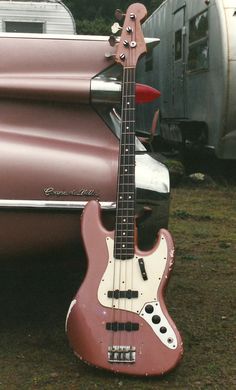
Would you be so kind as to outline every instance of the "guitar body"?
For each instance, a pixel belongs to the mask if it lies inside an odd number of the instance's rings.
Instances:
[[[164,289],[167,283],[174,259],[174,245],[170,234],[164,229],[160,230],[156,244],[151,251],[143,252],[136,247],[134,257],[128,261],[113,259],[113,248],[114,232],[107,231],[102,224],[100,214],[100,204],[96,201],[90,201],[85,208],[82,218],[82,235],[87,255],[88,263],[87,274],[69,309],[66,322],[66,328],[70,344],[76,355],[86,362],[95,366],[112,371],[135,375],[161,375],[174,368],[181,358],[183,350],[181,337],[173,321],[167,311],[163,297]]]
[[[69,309],[66,322],[66,329],[70,343],[76,355],[90,364],[111,371],[134,375],[161,375],[174,368],[182,356],[182,341],[179,333],[166,308],[163,297],[163,293],[174,262],[174,245],[170,234],[164,229],[160,230],[154,249],[144,253],[137,248],[135,222],[135,201],[136,197],[135,174],[135,71],[137,59],[147,50],[141,28],[141,23],[146,15],[146,9],[141,3],[134,3],[128,7],[123,29],[116,53],[116,62],[123,66],[122,98],[121,111],[121,130],[117,187],[115,231],[110,233],[102,226],[99,203],[91,200],[87,205],[82,216],[81,231],[87,255],[88,263],[87,274]]]

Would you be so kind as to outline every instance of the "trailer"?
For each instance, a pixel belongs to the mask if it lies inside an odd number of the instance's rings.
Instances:
[[[161,43],[156,47],[141,61],[138,73],[138,80],[150,84],[162,92],[162,96],[160,100],[160,119],[158,133],[169,143],[174,143],[180,145],[198,147],[212,151],[220,159],[236,159],[236,19],[236,0],[165,0],[144,23],[143,28],[146,37],[160,37]],[[152,118],[155,107],[151,104],[145,111],[146,118]]]
[[[43,34],[41,33],[54,34],[76,34],[76,30],[74,18],[68,8],[59,0],[37,0],[31,1],[23,0],[25,1],[17,0],[0,0],[0,32],[11,33],[36,33]]]

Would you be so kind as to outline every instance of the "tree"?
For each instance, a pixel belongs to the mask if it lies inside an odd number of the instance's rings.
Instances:
[[[113,23],[115,21],[114,16],[114,11],[118,8],[125,12],[130,4],[134,3],[134,1],[126,0],[64,0],[65,5],[69,8],[75,18],[77,29],[78,34],[91,34],[104,35],[110,34],[110,27]],[[162,0],[143,0],[142,2],[147,8],[149,15],[164,1]]]

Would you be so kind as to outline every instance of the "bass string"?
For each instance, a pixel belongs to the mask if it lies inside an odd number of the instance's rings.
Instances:
[[[128,278],[127,264],[133,263],[132,259],[124,260],[121,259],[125,255],[127,259],[130,255],[130,244],[134,246],[134,232],[130,231],[130,224],[127,225],[123,220],[127,220],[128,222],[132,219],[133,224],[132,228],[134,231],[134,188],[135,184],[134,171],[134,156],[126,155],[124,151],[130,148],[133,155],[134,153],[135,140],[134,135],[134,89],[135,85],[134,74],[134,69],[128,68],[124,68],[123,75],[122,108],[120,151],[119,162],[118,182],[117,205],[119,205],[119,209],[117,213],[115,234],[116,240],[115,244],[116,248],[114,255],[113,287],[113,291],[127,291],[129,289],[133,290],[133,283],[127,282]],[[121,299],[124,299],[125,304],[124,307],[126,315],[125,316],[127,319],[127,311],[128,307],[126,305],[127,299],[121,298],[116,299],[113,294],[112,301],[113,314],[112,317],[112,322],[126,322],[121,309]],[[121,342],[121,332],[119,332],[119,338],[118,343],[115,344],[115,332],[112,332],[112,345],[123,345],[125,341]],[[127,166],[128,171],[128,175],[121,176]],[[131,192],[132,201],[128,200],[128,196]],[[120,254],[120,260],[116,258],[117,253]],[[132,207],[131,211],[131,219],[130,217],[130,202]],[[117,276],[119,280],[118,285],[116,285],[117,281]],[[118,224],[118,216],[121,220]],[[125,193],[128,187],[128,194]],[[132,278],[132,269],[131,271],[131,280]],[[122,199],[118,199],[121,195]],[[125,248],[121,247],[125,244]],[[116,251],[118,247],[119,252]]]
[[[129,113],[130,117],[130,123],[132,128],[132,132],[130,133],[130,137],[132,137],[132,141],[130,143],[132,144],[133,154],[132,159],[133,159],[132,163],[133,165],[132,169],[133,173],[132,177],[130,176],[132,179],[132,204],[131,202],[132,207],[133,239],[132,246],[133,244],[133,259],[129,260],[131,263],[131,275],[128,275],[130,282],[130,287],[131,291],[134,291],[134,273],[135,251],[135,206],[136,202],[135,185],[135,123],[136,125],[135,118],[135,74],[136,70],[134,66],[130,72],[131,79],[129,84],[131,91],[128,93],[131,95],[132,105],[132,109]],[[130,340],[129,344],[130,346],[134,345],[133,341],[134,337],[134,334],[132,330],[132,324],[131,327],[131,334],[128,335]],[[133,310],[133,299],[131,296],[131,314],[132,312],[131,319],[131,323],[133,323],[135,318]],[[135,50],[132,49],[131,52],[132,60],[132,64],[134,64]],[[132,34],[132,41],[136,40],[136,30]]]
[[[131,290],[131,296],[129,301],[129,305],[127,305],[127,297],[125,300],[125,322],[126,324],[131,317],[131,325],[133,322],[134,317],[133,310],[133,304],[132,291],[134,291],[133,280],[133,273],[135,253],[135,236],[134,238],[135,230],[135,69],[134,64],[135,50],[131,49],[129,51],[130,59],[130,63],[133,64],[133,67],[124,68],[125,77],[124,98],[124,105],[126,109],[124,111],[124,118],[125,142],[124,149],[129,150],[128,157],[126,157],[129,176],[128,177],[128,191],[125,208],[126,212],[125,216],[126,216],[128,222],[132,221],[132,231],[130,236],[129,228],[130,224],[126,230],[126,260],[124,260],[125,264],[125,291]],[[132,347],[134,336],[132,330],[129,332],[125,331],[125,336],[122,337],[122,343],[120,340],[120,345],[124,345]],[[133,258],[130,259],[130,246],[132,246],[132,250]],[[135,30],[132,33],[132,41],[134,38]],[[127,183],[126,179],[124,183]]]
[[[135,195],[135,142],[135,68],[124,68],[124,87],[122,121],[123,130],[122,145],[124,158],[122,162],[125,162],[125,166],[128,170],[128,174],[120,178],[124,181],[121,184],[121,193],[123,194],[123,198],[121,202],[122,206],[122,219],[126,220],[128,224],[122,223],[122,235],[125,231],[125,235],[122,239],[122,242],[125,246],[125,250],[121,249],[124,254],[125,260],[120,260],[119,281],[119,291],[125,290],[126,291],[133,291],[133,258],[130,259],[130,248],[132,248],[132,253],[134,257],[134,217]],[[132,297],[129,299],[123,299],[125,312],[121,310],[119,313],[119,322],[127,323],[130,318],[130,312],[132,313],[133,300]],[[125,331],[119,334],[119,345],[131,345],[130,332]],[[125,150],[129,150],[128,155],[126,155]]]
[[[130,189],[130,149],[126,155],[125,151],[131,147],[131,130],[130,111],[131,107],[128,105],[130,97],[130,70],[124,67],[123,100],[122,121],[121,126],[122,130],[121,139],[122,172],[121,179],[121,195],[122,193],[121,207],[122,213],[121,211],[122,218],[121,229],[120,234],[122,235],[121,239],[122,245],[121,252],[125,259],[120,259],[119,282],[119,291],[128,291],[127,274],[127,262],[129,262],[128,257],[128,250],[130,239],[130,233],[129,229],[130,225],[130,218],[128,204],[127,200]],[[124,304],[124,308],[125,312],[121,311],[119,313],[119,322],[123,322],[126,323],[127,315],[127,298],[123,300]],[[119,333],[119,345],[127,345],[126,336],[126,331],[124,336],[122,332]],[[125,170],[128,170],[128,176],[126,175]],[[124,251],[123,245],[125,245],[125,249]],[[120,306],[120,299],[119,301],[119,308]],[[124,222],[126,219],[127,223]]]
[[[117,273],[116,266],[119,260],[119,269],[118,272],[119,276],[118,291],[133,291],[134,242],[135,218],[135,213],[134,209],[135,205],[135,66],[131,67],[123,67],[123,74],[122,105],[121,114],[121,131],[119,161],[118,181],[117,206],[120,205],[116,215],[115,246],[115,255],[117,255],[117,246],[120,245],[120,260],[114,258],[113,287],[113,291],[116,291],[116,277]],[[127,307],[127,298],[121,298],[119,295],[117,304],[118,310],[114,309],[116,306],[115,301],[116,299],[113,292],[112,302],[113,314],[112,321],[118,323],[122,322],[126,323],[129,317],[128,313],[133,312],[133,305],[132,292],[130,297],[131,306]],[[128,51],[132,58],[130,58],[132,64],[134,64],[135,50]],[[118,331],[119,337],[118,345],[125,345],[128,343],[121,342],[122,332]],[[123,311],[121,307],[120,299],[124,301],[123,307],[125,311],[125,317],[123,322]],[[115,332],[112,332],[113,339],[112,344],[114,346]],[[130,260],[130,247],[132,251],[133,258]],[[134,32],[132,32],[132,40],[134,40]],[[125,260],[121,259],[125,252]],[[121,218],[120,223],[118,223],[118,216]],[[124,228],[125,221],[129,224]],[[131,222],[132,220],[132,230],[130,233]],[[130,266],[131,261],[131,271],[129,276]],[[126,169],[127,175],[124,174]],[[120,212],[121,205],[121,214]]]
[[[123,241],[126,248],[125,255],[125,260],[120,264],[126,271],[121,273],[125,280],[120,281],[120,289],[122,289],[122,283],[125,287],[124,290],[128,292],[129,288],[132,292],[132,283],[130,283],[128,272],[130,269],[130,263],[133,259],[128,259],[130,256],[130,246],[133,246],[133,232],[129,230],[134,228],[130,224],[133,218],[133,209],[130,210],[130,205],[129,198],[133,196],[133,149],[133,142],[134,144],[133,135],[134,131],[133,112],[134,107],[133,100],[133,83],[132,76],[133,70],[129,68],[124,68],[125,76],[124,99],[124,120],[123,124],[124,128],[123,130],[125,134],[123,141],[124,141],[123,150],[128,150],[128,155],[125,155],[125,166],[128,171],[128,177],[124,175],[123,182],[125,183],[124,187],[123,214],[129,225],[124,226],[123,227],[126,235]],[[128,323],[128,317],[130,301],[126,298],[124,302],[125,313],[123,314],[124,323]],[[120,345],[130,345],[131,343],[128,339],[127,331],[124,331],[124,334],[120,334],[120,338],[122,338],[122,343],[120,340]]]
[[[121,129],[119,151],[118,179],[117,182],[117,208],[116,212],[115,235],[113,259],[113,292],[117,291],[115,290],[121,291],[122,263],[125,261],[121,259],[122,255],[121,240],[122,228],[123,224],[121,222],[124,217],[123,202],[119,198],[124,191],[124,188],[121,187],[121,172],[124,168],[120,166],[123,162],[123,157],[122,155],[124,147],[124,125],[127,121],[127,114],[125,108],[125,97],[127,94],[126,90],[128,85],[127,72],[125,68],[123,70],[123,74],[122,87],[123,85],[122,94],[121,119]],[[113,293],[112,302],[112,323],[118,322],[117,323],[121,322],[120,305],[120,299],[116,299]],[[116,343],[116,332],[112,330],[112,346],[117,345],[121,345],[121,339],[120,334]],[[117,283],[117,276],[118,278],[118,286]]]
[[[135,250],[134,252],[135,238],[135,68],[131,68],[129,72],[128,86],[129,91],[128,93],[130,102],[131,110],[127,111],[128,115],[128,120],[130,124],[130,133],[128,137],[128,142],[131,146],[132,149],[131,154],[132,154],[131,161],[132,169],[132,174],[129,178],[129,188],[131,188],[131,195],[132,199],[131,203],[132,227],[132,239],[133,255],[133,259],[126,261],[126,283],[128,279],[128,285],[126,289],[127,291],[129,287],[131,291],[134,291],[133,281],[133,273]],[[134,335],[131,329],[131,332],[127,333],[127,338],[129,338],[129,343],[128,341],[127,345],[133,346],[133,339]],[[131,296],[129,306],[130,310],[129,312],[133,313],[133,299]],[[127,271],[127,267],[130,270],[130,276]],[[133,55],[133,50],[131,50],[131,55]],[[131,315],[131,319],[135,316]],[[130,206],[129,201],[128,204]],[[133,57],[132,62],[133,64]]]

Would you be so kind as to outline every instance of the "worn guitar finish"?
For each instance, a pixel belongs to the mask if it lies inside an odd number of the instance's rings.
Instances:
[[[88,258],[88,267],[86,276],[83,283],[72,302],[67,315],[66,327],[70,343],[76,354],[83,360],[93,365],[113,371],[136,375],[160,375],[170,370],[176,366],[182,355],[182,341],[179,333],[166,308],[163,297],[163,293],[174,261],[174,246],[171,236],[167,230],[161,228],[154,248],[147,252],[140,251],[136,244],[135,213],[135,68],[137,59],[146,50],[141,30],[140,23],[146,15],[146,8],[137,2],[128,8],[119,46],[117,50],[116,61],[121,63],[123,68],[122,115],[116,217],[116,224],[114,232],[107,231],[103,226],[100,215],[100,204],[96,201],[90,201],[85,208],[82,218],[82,235]]]

